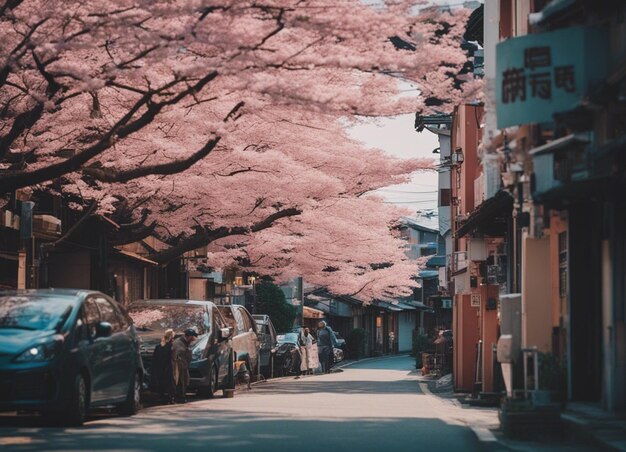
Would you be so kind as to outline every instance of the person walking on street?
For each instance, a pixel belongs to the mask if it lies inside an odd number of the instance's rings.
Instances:
[[[150,389],[158,393],[161,399],[162,403],[173,403],[175,395],[175,388],[172,349],[172,344],[174,337],[174,331],[171,329],[167,329],[159,344],[155,348],[152,356],[150,378]]]
[[[172,354],[174,370],[174,376],[176,383],[176,387],[180,395],[180,401],[185,404],[186,400],[186,392],[190,377],[189,374],[189,368],[192,358],[191,346],[196,339],[198,335],[196,331],[190,328],[184,331],[184,335],[179,337],[173,342],[172,349]]]
[[[328,327],[325,321],[320,321],[318,325],[318,342],[317,340],[319,359],[323,373],[329,373],[332,365],[333,355],[333,349],[337,342],[334,332]]]
[[[312,368],[311,349],[313,344],[311,335],[308,328],[305,328],[300,331],[298,338],[298,343],[301,361],[300,368],[302,376],[311,373]]]

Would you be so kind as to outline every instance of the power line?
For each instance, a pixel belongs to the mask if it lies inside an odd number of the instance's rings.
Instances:
[[[406,204],[425,203],[435,203],[438,201],[435,199],[433,200],[428,200],[408,201],[384,201],[384,203],[391,204]]]
[[[397,193],[414,194],[424,194],[437,193],[438,191],[439,190],[427,191],[403,191],[399,190],[389,189],[382,188],[381,190]]]

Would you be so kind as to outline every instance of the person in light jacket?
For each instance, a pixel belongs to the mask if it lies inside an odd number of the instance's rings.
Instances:
[[[303,328],[300,332],[298,339],[298,343],[301,361],[300,368],[302,376],[312,373],[312,359],[311,355],[313,342],[312,337],[308,328]]]
[[[189,367],[192,360],[192,353],[191,346],[195,341],[198,335],[196,331],[190,328],[190,329],[185,330],[184,335],[179,337],[173,342],[172,349],[172,356],[176,386],[180,396],[180,400],[182,403],[186,403],[186,394],[190,379],[189,371]]]

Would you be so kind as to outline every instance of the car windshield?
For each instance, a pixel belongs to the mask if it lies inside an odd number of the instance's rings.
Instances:
[[[14,295],[10,296],[0,296],[0,328],[8,328],[32,330],[57,330],[61,328],[71,313],[74,304],[74,300],[70,298],[56,297],[49,297],[38,295]]]
[[[289,343],[293,343],[293,344],[297,343],[298,334],[296,333],[285,333],[287,334],[277,336],[277,340],[278,344]]]
[[[133,306],[129,310],[129,314],[136,328],[143,331],[157,331],[171,328],[177,333],[181,333],[188,328],[192,328],[200,335],[210,332],[210,320],[204,306],[194,305],[150,305],[142,304]]]

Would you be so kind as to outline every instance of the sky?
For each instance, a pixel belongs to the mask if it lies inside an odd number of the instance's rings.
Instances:
[[[368,147],[381,149],[393,156],[401,158],[429,158],[438,159],[438,155],[431,152],[438,147],[437,136],[429,131],[419,133],[414,130],[414,113],[390,118],[378,118],[374,120],[367,120],[349,129],[350,136],[362,142]],[[377,191],[389,202],[410,209],[414,217],[417,211],[437,210],[437,185],[438,177],[436,171],[415,172],[410,183],[399,185],[390,186]]]
[[[431,152],[439,146],[437,136],[426,130],[418,134],[414,129],[414,113],[390,118],[380,118],[369,120],[363,119],[363,122],[349,129],[351,136],[361,141],[368,147],[381,149],[393,156],[401,158],[432,158],[438,160],[439,155]],[[435,171],[429,172],[419,172],[414,174],[410,183],[386,187],[378,191],[388,202],[410,209],[413,217],[418,213],[425,213],[430,210],[437,212],[437,193],[438,177]],[[465,0],[430,0],[430,4],[448,5],[452,7],[461,7]],[[404,88],[405,92],[410,90],[410,85]]]

